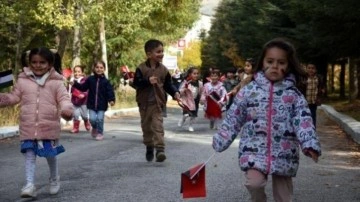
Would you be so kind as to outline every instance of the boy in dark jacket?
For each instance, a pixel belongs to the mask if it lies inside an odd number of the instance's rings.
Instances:
[[[161,62],[164,56],[164,51],[163,44],[160,40],[150,39],[145,44],[145,52],[147,56],[147,60],[139,65],[136,70],[133,84],[136,88],[136,100],[138,104],[141,118],[141,125],[143,133],[143,142],[146,146],[146,160],[151,162],[154,158],[154,147],[156,150],[156,162],[162,162],[166,159],[165,150],[164,134],[162,110],[166,104],[166,92],[177,99],[181,96],[171,81],[171,76],[168,70]]]

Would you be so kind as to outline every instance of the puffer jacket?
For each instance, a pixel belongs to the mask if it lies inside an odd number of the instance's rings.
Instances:
[[[63,79],[62,75],[58,74],[53,68],[42,77],[42,85],[37,83],[30,69],[24,66],[24,72],[20,73],[17,81],[11,93],[0,93],[0,107],[14,105],[20,102],[20,118],[19,122],[20,140],[32,140],[36,139],[41,140],[45,139],[54,140],[59,139],[60,132],[61,128],[60,123],[60,112],[63,110],[73,110],[73,106],[70,100],[70,97],[64,85]]]
[[[240,168],[244,171],[251,169],[256,169],[266,174],[273,174],[283,176],[296,176],[299,164],[299,145],[302,150],[311,148],[321,156],[321,150],[320,145],[307,103],[304,97],[295,86],[295,79],[293,75],[287,76],[284,80],[274,83],[266,79],[263,72],[258,72],[255,76],[253,81],[244,87],[236,96],[233,104],[230,108],[218,132],[213,138],[213,147],[216,151],[220,152],[228,148],[238,134],[240,135],[239,152],[239,160]]]

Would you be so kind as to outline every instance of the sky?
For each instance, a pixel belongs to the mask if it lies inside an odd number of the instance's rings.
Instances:
[[[201,14],[211,16],[215,14],[215,9],[221,1],[222,0],[202,0],[201,5],[200,12]]]

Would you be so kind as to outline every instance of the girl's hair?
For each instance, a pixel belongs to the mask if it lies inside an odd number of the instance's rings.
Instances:
[[[104,61],[100,60],[99,60],[95,62],[93,66],[93,68],[95,68],[97,64],[102,64],[106,70],[106,65]]]
[[[61,58],[57,51],[53,49],[51,50],[45,47],[41,47],[39,48],[34,48],[29,51],[25,51],[22,53],[21,60],[22,66],[25,67],[29,65],[29,61],[31,60],[32,56],[36,55],[40,55],[42,57],[48,62],[50,66],[53,66],[56,71],[60,74],[62,74],[61,62]]]
[[[147,41],[144,46],[145,53],[151,52],[151,51],[160,46],[163,46],[163,43],[159,40],[155,39],[151,39]]]
[[[306,78],[306,73],[304,69],[301,67],[297,57],[296,51],[293,45],[287,40],[283,38],[276,38],[267,42],[263,47],[263,49],[258,61],[258,63],[254,71],[254,72],[258,72],[262,70],[263,66],[263,61],[265,57],[267,50],[275,47],[283,50],[287,53],[288,66],[286,74],[292,73],[295,76],[297,85],[298,83],[299,85],[305,76]]]
[[[217,75],[219,78],[221,75],[221,73],[219,69],[215,68],[214,67],[210,73],[210,75]]]
[[[184,78],[188,80],[191,74],[196,70],[198,70],[196,67],[192,66],[190,67],[189,67],[188,71],[187,69],[185,76],[184,74]]]
[[[247,62],[249,62],[252,66],[253,70],[255,68],[256,64],[255,60],[252,58],[248,58],[244,61]]]
[[[83,73],[85,68],[83,65],[75,65],[73,68],[74,71],[76,67],[77,68],[80,68]]]

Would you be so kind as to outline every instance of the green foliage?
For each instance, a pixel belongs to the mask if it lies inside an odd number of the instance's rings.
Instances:
[[[183,50],[183,55],[179,57],[178,58],[178,65],[180,69],[184,70],[190,66],[193,66],[200,67],[202,63],[201,58],[201,42],[199,41],[195,41],[189,43],[188,47]]]

